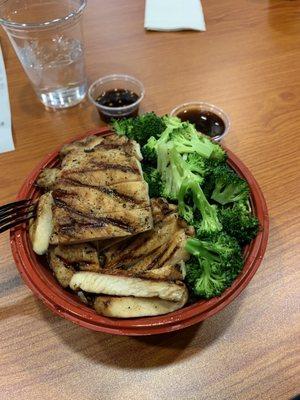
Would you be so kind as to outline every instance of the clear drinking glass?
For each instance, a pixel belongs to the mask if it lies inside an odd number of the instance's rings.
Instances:
[[[76,105],[86,96],[87,82],[85,73],[83,40],[82,33],[82,16],[87,0],[0,0],[0,21],[10,40],[23,67],[31,82],[38,97],[46,107],[57,108],[64,108]]]

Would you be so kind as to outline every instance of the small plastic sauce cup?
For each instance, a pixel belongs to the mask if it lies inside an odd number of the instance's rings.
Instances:
[[[230,129],[230,120],[228,115],[220,108],[208,103],[200,101],[191,102],[185,103],[176,107],[171,111],[170,116],[177,116],[183,121],[188,121],[194,124],[197,130],[202,133],[208,136],[213,140],[218,142],[222,140],[228,133]]]
[[[96,107],[102,120],[109,123],[112,119],[117,119],[135,116],[138,114],[139,106],[144,97],[145,92],[143,84],[135,78],[128,75],[120,74],[114,74],[112,75],[105,76],[93,82],[88,91],[88,95],[89,99]],[[108,105],[101,104],[101,100],[105,95],[118,92],[130,94],[135,98],[131,104],[117,106],[116,104]]]

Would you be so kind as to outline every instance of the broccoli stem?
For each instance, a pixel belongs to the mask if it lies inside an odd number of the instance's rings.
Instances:
[[[205,246],[206,243],[197,239],[188,239],[186,243],[185,249],[190,253],[195,256],[198,257],[202,257],[208,259],[212,261],[220,261],[219,256],[216,254],[212,254]]]
[[[176,143],[176,148],[178,152],[182,153],[186,153],[190,154],[195,152],[206,158],[210,158],[212,151],[213,150],[199,140],[197,143],[192,143],[195,141],[191,140],[190,142],[182,143]]]
[[[209,260],[203,259],[198,260],[202,267],[202,273],[200,277],[195,281],[195,285],[194,290],[195,294],[208,299],[212,297],[220,295],[226,287],[225,283],[225,279],[222,274],[217,274],[212,271],[212,265]]]
[[[219,231],[223,228],[219,221],[217,215],[217,211],[215,207],[209,204],[198,182],[188,179],[183,182],[179,191],[178,198],[178,203],[181,208],[185,207],[184,206],[184,201],[185,195],[189,189],[192,191],[193,200],[196,208],[198,209],[201,214],[202,218],[200,225],[200,231],[209,233]]]

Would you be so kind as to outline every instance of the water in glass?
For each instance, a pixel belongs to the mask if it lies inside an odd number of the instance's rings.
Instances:
[[[44,1],[36,0],[25,0],[21,2],[14,0],[7,0],[6,8],[2,10],[2,15],[6,16],[6,19],[0,19],[20,60],[25,71],[32,83],[35,91],[42,102],[46,107],[59,108],[64,108],[72,106],[78,103],[85,97],[87,85],[84,61],[84,52],[82,36],[81,19],[82,12],[85,5],[85,0],[49,0],[46,7]]]

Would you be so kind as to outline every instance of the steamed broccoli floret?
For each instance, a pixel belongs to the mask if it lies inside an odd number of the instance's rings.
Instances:
[[[181,126],[181,121],[176,117],[165,116],[160,119],[163,121],[165,128],[158,138],[158,136],[151,136],[148,140],[143,146],[141,150],[144,158],[144,161],[154,166],[156,165],[157,159],[157,152],[158,146],[164,144],[168,142],[170,137],[170,133],[175,129]],[[172,143],[171,146],[172,148]]]
[[[205,259],[201,260],[197,257],[191,257],[189,261],[185,264],[186,266],[186,280],[189,286],[192,290],[195,296],[200,297],[207,299],[218,296],[222,294],[226,287],[226,278],[223,273],[224,272],[218,270],[218,265]]]
[[[245,199],[247,199],[249,195],[249,190],[247,182],[239,177],[233,170],[226,165],[220,165],[215,168],[212,173],[213,178],[214,182],[214,189],[211,195],[211,199],[223,205]]]
[[[204,158],[211,158],[215,160],[222,161],[226,160],[226,154],[219,144],[213,142],[204,135],[197,132],[194,126],[188,122],[182,122],[178,117],[165,116],[161,118],[165,125],[165,129],[159,137],[153,135],[143,147],[142,152],[146,160],[153,162],[155,159],[155,153],[157,154],[158,147],[163,144],[167,144],[171,147],[176,147],[176,149],[179,153],[184,155],[195,154]]]
[[[215,161],[220,162],[226,162],[227,158],[227,155],[225,151],[220,145],[216,144],[215,144],[210,158]]]
[[[212,141],[202,134],[197,131],[194,125],[188,122],[180,122],[180,124],[174,129],[169,133],[169,138],[176,147],[180,153],[196,153],[200,155],[205,158],[224,159],[225,155],[225,151],[220,147],[220,145]],[[165,116],[165,122],[168,128],[168,121]]]
[[[162,135],[162,139],[165,143],[166,142],[169,140],[170,136],[173,131],[181,128],[182,126],[182,121],[177,117],[176,116],[164,115],[162,118],[163,121],[166,127],[166,128]]]
[[[196,228],[196,224],[198,224],[199,226],[200,222],[199,221],[195,219],[193,207],[187,204],[183,203],[180,206],[179,210],[179,215],[190,225]]]
[[[156,166],[157,162],[157,154],[156,150],[157,144],[157,139],[153,137],[150,137],[146,144],[141,148],[141,150],[144,162],[149,164],[153,166]]]
[[[143,165],[143,173],[145,181],[148,183],[149,193],[150,198],[158,197],[162,196],[162,185],[161,176],[157,169],[147,165]]]
[[[199,176],[203,176],[206,174],[206,170],[205,159],[198,154],[196,153],[192,153],[187,155],[185,160],[189,168],[192,172],[201,175]]]
[[[145,180],[148,184],[150,197],[163,197],[178,204],[178,214],[195,228],[196,238],[187,240],[186,249],[192,256],[186,264],[187,275],[186,279],[194,294],[207,299],[222,294],[225,289],[230,286],[242,268],[243,264],[241,247],[251,241],[257,234],[259,227],[258,219],[251,214],[251,209],[249,203],[249,189],[246,181],[242,179],[226,164],[227,154],[218,143],[214,142],[204,135],[196,131],[195,126],[187,122],[182,122],[179,118],[167,116],[159,117],[152,113],[148,113],[135,118],[131,118],[113,122],[113,129],[119,134],[135,140],[140,144],[143,157],[142,166]]]
[[[161,175],[162,181],[162,196],[172,200],[177,200],[179,191],[181,186],[183,182],[189,180],[194,181],[200,183],[202,178],[191,171],[187,162],[182,159],[181,155],[177,151],[175,147],[170,147],[166,144],[160,144],[157,149],[158,160],[157,161],[157,169]]]
[[[195,226],[199,234],[212,234],[210,233],[221,231],[222,226],[218,219],[217,214],[217,210],[215,206],[210,204],[207,200],[199,184],[195,179],[190,178],[183,180],[177,197],[178,199],[178,210],[180,215],[187,220],[187,222]],[[189,205],[187,202],[187,197],[191,196],[194,204],[193,208],[193,212],[194,220],[191,220],[190,216],[191,212]],[[201,216],[200,221],[196,216],[197,211]],[[187,214],[189,219],[186,218]]]
[[[211,178],[210,175],[206,175],[201,186],[202,189],[204,194],[205,194],[206,198],[210,199],[213,191],[214,189],[214,182]]]
[[[225,152],[225,157],[220,159],[209,158],[204,160],[205,171],[205,175],[208,175],[206,176],[213,174],[213,173],[217,167],[222,166],[227,166],[227,162],[226,164],[227,159],[227,155]]]
[[[170,135],[172,131],[181,127],[181,121],[177,117],[165,116],[161,118],[165,125],[165,129],[161,134],[159,138],[153,135],[142,147],[142,153],[145,161],[150,163],[155,166],[157,158],[157,150],[158,146],[167,143],[170,139]],[[171,143],[170,148],[174,145]]]
[[[249,205],[245,202],[236,202],[232,207],[220,208],[218,214],[218,216],[223,226],[224,231],[233,237],[242,245],[250,243],[253,238],[257,235],[259,228],[259,222],[256,216],[251,213]]]
[[[210,157],[212,153],[214,145],[211,141],[202,135],[201,135],[195,130],[194,126],[186,122],[183,122],[181,127],[173,131],[170,138],[177,149],[180,153],[197,153],[206,158]]]
[[[202,183],[201,182],[201,187],[205,195],[208,199],[210,199],[215,186],[214,180],[213,177],[213,172],[217,167],[222,165],[226,167],[226,162],[217,160],[211,158],[209,159],[205,159],[204,162],[204,179]]]
[[[232,238],[222,233],[217,235],[212,235],[206,239],[208,240],[188,239],[186,245],[186,249],[192,256],[186,264],[186,270],[187,274],[186,279],[188,283],[191,287],[195,295],[208,299],[220,295],[226,288],[230,286],[233,281],[241,270],[243,265],[243,260],[240,248],[237,242]]]
[[[157,116],[154,112],[150,112],[136,117],[119,120],[113,120],[112,125],[115,132],[119,135],[124,135],[131,139],[135,140],[142,146],[147,142],[150,137],[158,138],[166,128],[165,124],[162,117]]]
[[[198,134],[193,125],[186,122],[181,122],[178,118],[165,116],[163,119],[166,125],[165,130],[158,139],[151,137],[143,148],[143,153],[146,160],[153,160],[156,152],[157,160],[157,168],[161,175],[163,184],[163,196],[169,199],[176,200],[182,183],[185,181],[195,181],[201,183],[206,172],[205,159],[211,155],[215,147],[219,148],[219,145],[212,142],[203,135]]]

